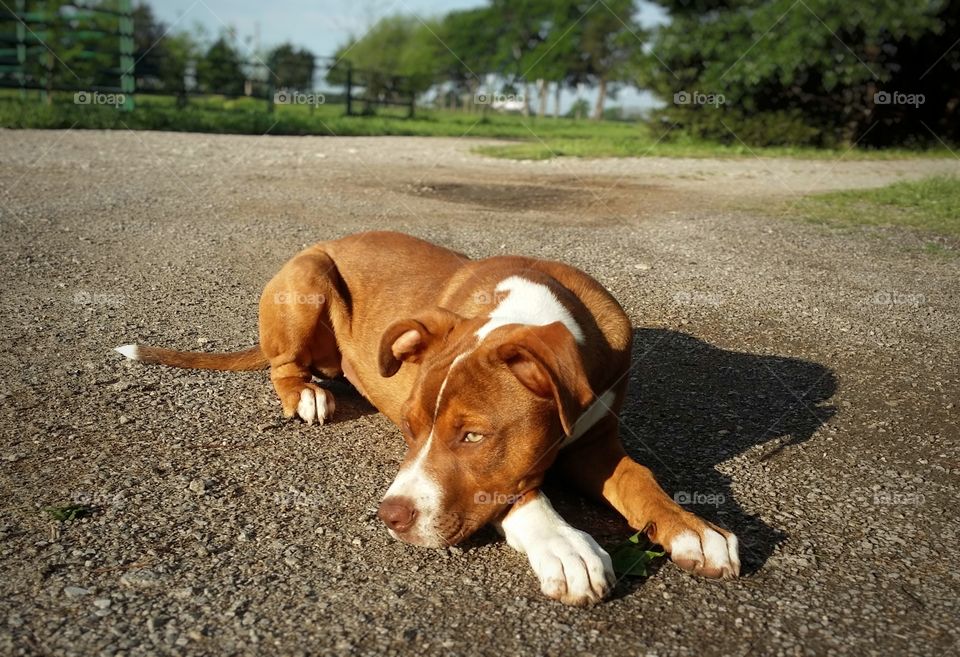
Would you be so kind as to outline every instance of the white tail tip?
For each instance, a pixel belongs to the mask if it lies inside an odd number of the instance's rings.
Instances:
[[[114,350],[130,360],[140,360],[139,347],[133,343],[114,348]]]

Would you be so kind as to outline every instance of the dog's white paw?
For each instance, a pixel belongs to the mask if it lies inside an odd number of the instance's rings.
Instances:
[[[542,592],[549,597],[570,605],[587,605],[599,602],[611,592],[616,582],[611,559],[607,552],[601,548],[590,535],[568,526],[527,552],[531,565],[540,582]]]
[[[332,393],[320,387],[308,387],[301,390],[299,403],[297,407],[297,415],[310,426],[316,422],[322,425],[333,413],[335,409],[335,402]]]
[[[512,508],[498,525],[510,545],[527,556],[532,567],[540,582],[542,593],[569,605],[586,605],[598,602],[609,594],[616,582],[611,558],[589,535],[569,525],[556,512],[543,492],[537,492],[532,499]]]
[[[702,576],[714,578],[733,578],[739,575],[741,566],[738,551],[738,541],[734,534],[720,531],[704,523],[701,527],[685,529],[674,536],[665,547],[669,552],[672,561],[685,570]]]

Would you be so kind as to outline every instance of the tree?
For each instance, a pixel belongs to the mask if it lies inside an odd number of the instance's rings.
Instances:
[[[156,20],[150,6],[145,4],[139,4],[133,8],[134,28],[134,54],[136,85],[138,89],[162,90],[179,94],[185,92],[185,79],[189,64],[198,57],[199,46],[190,34],[186,32],[171,34],[165,24]]]
[[[175,34],[167,34],[163,40],[165,56],[162,60],[158,69],[158,73],[163,89],[180,95],[187,91],[187,75],[191,64],[198,62],[200,55],[200,46],[189,33],[183,32]]]
[[[585,77],[597,87],[597,98],[591,118],[598,120],[602,119],[609,87],[631,79],[635,69],[643,57],[641,46],[644,32],[634,18],[637,11],[635,0],[608,0],[587,10],[579,26],[579,46],[583,53],[580,70],[576,72]]]
[[[242,61],[237,51],[224,35],[212,44],[203,57],[197,63],[197,77],[200,88],[206,93],[213,93],[229,95],[241,95],[244,87],[244,76],[242,66]]]
[[[450,12],[441,21],[438,36],[444,46],[438,52],[438,79],[449,82],[456,95],[466,93],[473,102],[486,75],[497,68],[495,62],[498,52],[498,41],[501,29],[500,23],[489,7]]]
[[[425,23],[413,16],[396,15],[381,19],[361,39],[351,39],[349,43],[338,49],[337,60],[350,62],[356,71],[359,83],[366,87],[367,97],[375,97],[401,88],[407,92],[417,94],[427,90],[437,81],[442,45],[435,35],[440,28],[439,22]],[[335,66],[328,78],[332,83],[342,81],[344,66]]]
[[[835,2],[828,0],[766,0],[749,4],[731,0],[655,0],[671,11],[672,22],[660,32],[653,49],[665,65],[651,72],[650,83],[668,102],[674,98],[687,99],[683,94],[723,94],[723,106],[691,102],[668,105],[664,115],[694,133],[725,140],[761,143],[808,143],[822,145],[863,143],[882,144],[936,140],[924,125],[935,127],[943,139],[957,139],[959,130],[955,115],[960,99],[955,82],[960,66],[960,51],[952,47],[957,37],[959,0],[919,0],[907,4],[894,0]],[[905,102],[887,102],[887,94],[903,93]]]
[[[586,115],[590,110],[590,106],[587,100],[579,97],[572,105],[566,116],[570,118],[579,119]]]
[[[642,59],[642,41],[646,35],[634,18],[637,11],[635,0],[606,0],[600,3],[583,0],[548,1],[544,0],[493,0],[493,8],[505,16],[508,26],[500,50],[505,72],[520,76],[525,87],[528,79],[551,80],[559,85],[589,83],[597,88],[598,95],[592,118],[602,119],[604,103],[612,86],[631,80],[636,67]],[[546,105],[546,84],[538,85],[540,92],[540,112],[544,114]]]
[[[534,45],[525,58],[524,64],[525,76],[532,77],[537,80],[539,101],[538,116],[544,116],[546,112],[547,96],[547,82],[553,83],[555,92],[555,117],[559,112],[559,97],[562,86],[569,83],[575,84],[584,81],[571,75],[571,71],[578,69],[581,55],[579,44],[579,31],[576,29],[581,21],[583,8],[575,1],[552,2],[543,16],[542,38]]]
[[[164,35],[166,28],[164,24],[156,20],[150,6],[139,2],[132,10],[134,25],[134,56],[136,79],[136,85],[138,89],[153,89],[161,86],[159,69],[166,58]]]
[[[523,89],[524,114],[529,114],[529,82],[531,69],[537,67],[538,63],[533,53],[543,44],[550,30],[554,4],[548,0],[491,0],[491,10],[489,16],[501,24],[495,61],[499,72],[506,77],[511,84],[520,85]]]
[[[314,55],[306,49],[298,49],[287,43],[274,48],[269,54],[266,62],[270,72],[271,81],[274,87],[304,90],[312,89],[315,67]]]

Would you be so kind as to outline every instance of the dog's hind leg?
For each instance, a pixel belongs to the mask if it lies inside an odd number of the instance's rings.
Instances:
[[[318,245],[303,251],[287,262],[266,286],[261,298],[259,322],[261,349],[269,361],[271,380],[280,399],[285,417],[298,416],[309,424],[322,423],[333,413],[335,404],[333,393],[311,382],[314,372],[330,379],[340,374],[341,357],[331,319],[331,304],[343,303],[338,287],[339,274],[333,261]]]

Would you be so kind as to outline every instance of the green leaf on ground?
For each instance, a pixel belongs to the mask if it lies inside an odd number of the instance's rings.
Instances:
[[[655,559],[665,556],[665,553],[651,550],[651,545],[642,532],[638,532],[622,543],[609,550],[616,576],[648,577],[648,566]]]
[[[92,514],[94,510],[90,507],[82,504],[71,504],[71,505],[48,507],[42,509],[54,519],[62,522],[75,520]]]

